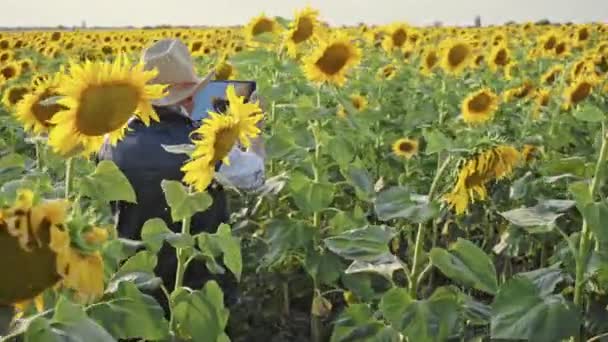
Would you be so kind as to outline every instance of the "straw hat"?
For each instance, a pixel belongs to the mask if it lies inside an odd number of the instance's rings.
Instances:
[[[212,71],[206,77],[202,79],[196,75],[193,61],[187,46],[178,39],[164,39],[155,43],[143,52],[142,59],[145,70],[151,70],[155,68],[158,70],[158,74],[150,83],[167,85],[166,91],[167,95],[163,98],[152,101],[152,104],[156,106],[168,106],[173,105],[191,96],[199,90],[205,87],[212,79],[215,73]]]

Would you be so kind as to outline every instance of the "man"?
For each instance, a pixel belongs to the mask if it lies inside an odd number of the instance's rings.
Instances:
[[[190,134],[201,124],[189,118],[194,106],[193,96],[210,82],[214,74],[213,71],[202,79],[195,74],[193,62],[188,49],[182,42],[176,39],[165,39],[159,41],[144,51],[142,58],[147,70],[158,69],[158,76],[151,82],[168,85],[166,97],[153,101],[153,107],[160,117],[160,122],[152,122],[149,127],[136,117],[130,120],[128,133],[116,146],[104,145],[99,154],[99,160],[111,160],[116,164],[129,180],[136,194],[137,204],[118,202],[113,207],[113,212],[117,219],[117,229],[121,238],[141,240],[141,228],[146,221],[153,218],[162,218],[173,232],[181,232],[181,223],[173,223],[161,186],[163,180],[182,180],[184,174],[180,169],[188,159],[187,155],[168,153],[162,145],[192,144]],[[239,188],[247,190],[261,186],[264,181],[264,151],[261,138],[257,138],[247,152],[235,147],[230,154],[231,166],[221,165],[218,172]],[[220,224],[228,221],[229,217],[225,193],[220,184],[215,182],[206,190],[213,197],[213,205],[206,211],[192,216],[191,233],[196,234],[205,231],[213,233]],[[162,278],[165,287],[171,292],[174,286],[177,261],[174,248],[165,244],[159,254],[158,263],[155,273]],[[189,265],[184,278],[184,286],[199,290],[211,278],[203,262],[194,261]],[[154,295],[168,314],[169,303],[160,288]],[[234,300],[227,289],[227,302]]]

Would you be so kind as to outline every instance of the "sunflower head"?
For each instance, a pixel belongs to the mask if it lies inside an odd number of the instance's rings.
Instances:
[[[506,44],[502,43],[497,46],[493,48],[490,54],[489,63],[490,68],[494,71],[497,71],[503,68],[509,64],[511,60],[510,51]]]
[[[7,80],[15,79],[19,77],[21,75],[22,69],[21,71],[21,66],[18,62],[14,61],[3,65],[0,65],[0,74]]]
[[[352,102],[353,107],[359,111],[363,111],[367,107],[368,103],[367,99],[363,96],[359,94],[354,94],[350,96],[351,104]]]
[[[39,134],[47,132],[50,127],[49,121],[57,112],[68,109],[52,98],[59,98],[58,88],[61,83],[61,73],[57,73],[54,77],[46,79],[37,84],[33,91],[25,96],[17,105],[15,113],[16,118],[23,126],[25,131]]]
[[[318,35],[319,25],[318,15],[319,17],[319,11],[308,7],[296,12],[294,21],[291,23],[290,28],[287,33],[287,45],[290,56],[295,57],[297,53],[297,46],[305,42],[310,41],[316,36]]]
[[[443,51],[442,62],[442,66],[445,71],[450,74],[457,75],[469,67],[473,58],[473,49],[469,42],[461,39],[459,40],[451,40],[446,43]]]
[[[278,22],[273,18],[267,16],[262,14],[251,20],[245,28],[245,34],[247,39],[251,44],[256,45],[257,43],[256,39],[263,35],[268,34],[276,34],[280,32],[280,26]]]
[[[563,66],[559,65],[555,65],[545,72],[541,77],[541,82],[548,85],[553,85],[562,73],[563,74],[564,69]]]
[[[504,101],[519,100],[526,99],[533,95],[535,89],[534,85],[531,81],[527,80],[522,83],[521,85],[511,89],[505,92],[504,97]]]
[[[348,71],[359,63],[361,59],[361,49],[343,33],[338,33],[327,41],[322,43],[315,51],[303,60],[305,73],[308,79],[316,83],[331,83],[340,86],[345,85]]]
[[[418,153],[419,144],[417,140],[406,138],[401,138],[394,142],[392,146],[393,153],[397,156],[402,157],[406,159],[410,159]]]
[[[422,74],[427,76],[432,74],[435,67],[437,66],[440,59],[437,51],[433,49],[428,49],[423,55],[421,63],[421,70]]]
[[[148,126],[151,119],[158,121],[158,117],[151,105],[151,100],[161,98],[164,94],[164,86],[146,84],[156,77],[157,71],[145,71],[143,63],[132,65],[126,57],[121,55],[112,62],[86,62],[82,65],[73,63],[69,69],[69,73],[58,89],[59,93],[64,97],[57,102],[67,108],[54,115],[50,122],[54,127],[49,136],[49,144],[58,153],[64,155],[72,151],[78,146],[82,146],[84,155],[97,151],[104,141],[106,134],[111,143],[115,144],[123,135],[128,121],[131,116],[136,115]]]
[[[389,64],[377,70],[376,78],[381,81],[384,80],[390,80],[394,78],[396,76],[397,72],[397,67],[393,64]]]
[[[386,35],[383,37],[382,46],[386,51],[391,51],[394,49],[400,49],[404,47],[408,41],[408,29],[407,25],[398,23],[389,26],[386,30]]]
[[[14,85],[4,90],[4,95],[2,99],[2,102],[6,108],[12,109],[32,90],[30,87],[23,85]]]
[[[218,80],[230,80],[236,78],[237,74],[235,67],[232,64],[225,60],[222,60],[215,68],[215,78]]]
[[[567,109],[571,108],[586,99],[591,93],[596,83],[595,79],[585,78],[580,78],[565,89],[563,94],[564,100],[564,107]]]
[[[468,95],[461,104],[461,110],[464,122],[473,124],[482,123],[491,120],[499,105],[499,97],[494,92],[487,88],[484,88]]]

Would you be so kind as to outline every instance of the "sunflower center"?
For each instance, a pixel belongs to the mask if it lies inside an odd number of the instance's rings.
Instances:
[[[407,34],[405,30],[401,28],[399,29],[398,29],[393,33],[391,37],[394,45],[398,47],[400,47],[404,45],[407,40]]]
[[[267,18],[262,18],[256,22],[252,29],[252,35],[255,36],[265,33],[270,32],[272,32],[274,27],[274,22],[271,20]]]
[[[191,49],[192,52],[198,52],[202,48],[203,44],[201,41],[197,41],[193,43]]]
[[[554,48],[557,42],[557,41],[556,37],[552,36],[553,37],[550,37],[545,41],[544,46],[545,50],[550,50]]]
[[[217,131],[215,139],[214,147],[214,153],[213,158],[211,162],[213,166],[214,165],[225,158],[233,147],[235,143],[238,138],[238,126],[233,126],[229,127],[225,127]]]
[[[434,52],[432,52],[428,54],[425,60],[425,63],[428,69],[429,69],[433,68],[438,61],[438,57],[436,53]]]
[[[554,71],[546,77],[545,82],[549,84],[553,84],[559,72],[558,71]]]
[[[76,125],[80,133],[90,136],[100,136],[118,129],[124,125],[137,108],[140,96],[139,92],[132,86],[128,84],[118,83],[112,84],[105,84],[97,86],[91,86],[82,92],[76,118]]]
[[[12,106],[16,104],[23,99],[24,96],[28,93],[28,89],[24,87],[18,87],[10,90],[8,96],[9,102]]]
[[[219,80],[228,80],[232,74],[233,70],[231,65],[226,63],[223,63],[217,68],[216,73],[216,79]]]
[[[495,62],[495,64],[499,65],[504,66],[508,64],[508,54],[506,50],[504,49],[502,49],[497,52],[497,53],[494,60]]]
[[[294,43],[298,44],[309,39],[312,35],[314,30],[314,24],[311,18],[307,17],[304,17],[299,19],[297,27],[291,38]]]
[[[570,97],[571,103],[575,104],[583,100],[589,96],[592,87],[590,83],[586,82],[581,82],[575,89],[572,93]]]
[[[467,104],[470,111],[474,113],[482,113],[486,111],[491,104],[492,100],[491,96],[485,93],[481,93],[471,99]]]
[[[396,71],[394,66],[388,66],[384,68],[383,72],[383,76],[386,78],[390,78],[395,72]]]
[[[409,142],[401,142],[398,147],[401,152],[408,153],[414,151],[414,145]]]
[[[462,64],[468,56],[469,54],[469,48],[464,44],[457,44],[450,49],[448,53],[448,61],[451,67],[456,67]]]
[[[67,109],[66,107],[56,103],[49,105],[41,105],[41,102],[47,99],[58,95],[57,93],[50,90],[45,90],[45,92],[40,96],[38,101],[34,104],[32,108],[32,112],[40,124],[46,127],[50,127],[48,120],[52,118],[57,112]]]
[[[587,29],[586,28],[582,28],[578,33],[578,40],[580,41],[584,41],[588,39],[589,37],[589,33]]]
[[[540,102],[540,106],[545,107],[548,105],[549,101],[550,98],[548,94],[543,94],[540,99],[539,104]]]
[[[563,54],[566,50],[566,44],[564,42],[561,42],[555,47],[555,51],[557,55],[559,55]]]
[[[361,110],[363,106],[363,100],[361,98],[357,97],[355,98],[353,98],[352,101],[353,106],[358,110]]]
[[[330,75],[334,75],[340,72],[346,64],[351,56],[349,48],[345,45],[341,43],[333,44],[326,49],[321,57],[317,60],[316,65],[324,74]]]
[[[10,66],[7,66],[1,70],[0,71],[0,72],[7,80],[12,78],[16,75],[16,71],[14,67],[9,65]]]

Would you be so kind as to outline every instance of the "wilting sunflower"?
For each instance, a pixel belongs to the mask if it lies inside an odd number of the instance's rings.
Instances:
[[[256,125],[263,117],[262,111],[257,103],[244,103],[244,97],[237,96],[235,88],[231,85],[227,89],[227,98],[230,105],[226,114],[221,114],[210,112],[210,116],[203,121],[203,125],[194,132],[200,136],[200,140],[194,140],[195,150],[192,155],[192,159],[181,168],[185,173],[183,181],[193,186],[198,191],[204,191],[209,185],[214,177],[216,165],[222,161],[229,164],[228,154],[238,142],[245,147],[250,147],[250,140],[258,135],[260,131]]]
[[[473,49],[469,42],[461,39],[457,40],[451,40],[447,42],[443,50],[441,65],[446,72],[453,75],[458,75],[468,67],[469,67],[473,59]]]
[[[511,59],[511,54],[509,49],[505,43],[502,43],[495,47],[491,50],[490,57],[488,63],[491,70],[495,72],[500,70],[505,67],[510,63]]]
[[[21,69],[21,65],[16,61],[14,61],[0,66],[0,73],[7,81],[10,80],[18,78],[21,74],[22,70]]]
[[[103,276],[103,263],[99,255],[84,254],[71,246],[70,232],[68,230],[66,220],[69,203],[63,200],[56,200],[34,203],[34,194],[29,190],[19,190],[16,201],[11,207],[0,209],[0,268],[5,269],[14,269],[18,267],[20,271],[0,283],[0,305],[20,304],[38,296],[49,287],[61,286],[75,290],[78,298],[84,302],[90,302],[102,295],[104,287]],[[79,266],[84,259],[87,267]]]
[[[391,80],[396,76],[398,68],[393,64],[389,64],[377,70],[376,78],[381,81],[384,80]]]
[[[587,78],[581,78],[573,83],[565,89],[563,94],[564,102],[564,108],[569,109],[586,99],[592,92],[593,88],[596,84],[595,80]]]
[[[57,89],[61,83],[61,74],[59,73],[52,78],[50,78],[37,85],[32,93],[26,94],[16,107],[15,115],[17,119],[23,126],[26,132],[32,132],[36,135],[47,132],[50,126],[49,120],[58,112],[68,108],[56,102],[44,103],[55,97],[60,96]]]
[[[424,54],[421,63],[421,73],[424,75],[428,76],[432,74],[434,68],[440,63],[438,63],[440,59],[437,51],[433,49],[428,49]]]
[[[113,63],[105,62],[87,62],[83,65],[73,63],[70,67],[69,73],[58,89],[59,93],[64,96],[57,103],[69,108],[54,115],[50,123],[55,126],[49,135],[49,144],[58,153],[65,155],[71,153],[79,147],[83,149],[83,154],[87,155],[98,150],[104,141],[104,137],[107,133],[110,142],[114,144],[123,136],[129,118],[135,114],[148,126],[151,119],[160,120],[152,107],[150,101],[163,96],[164,86],[160,85],[147,85],[148,81],[156,77],[157,71],[145,71],[141,62],[133,66],[125,56],[119,56]]]
[[[468,95],[461,104],[461,110],[464,122],[473,124],[482,123],[490,120],[498,108],[499,102],[499,97],[494,92],[487,88],[485,88]]]
[[[385,50],[390,52],[395,49],[400,49],[404,47],[408,41],[408,27],[404,24],[397,23],[387,27],[386,31],[386,35],[383,37],[382,46]]]
[[[367,99],[363,96],[359,94],[354,94],[350,96],[350,100],[352,105],[357,111],[358,112],[363,111],[367,107],[368,103]],[[338,107],[337,115],[342,118],[345,118],[348,114],[342,104],[341,103]]]
[[[2,102],[6,108],[13,109],[31,90],[31,88],[23,85],[16,85],[9,87],[4,91],[4,95],[2,99]]]
[[[406,159],[410,159],[411,158],[418,153],[419,144],[417,140],[406,138],[401,138],[394,142],[392,146],[393,153],[397,156],[402,157]]]
[[[516,149],[507,145],[500,145],[480,153],[466,161],[460,169],[456,182],[451,192],[444,195],[443,199],[445,200],[450,208],[454,208],[457,215],[460,215],[468,211],[469,203],[473,203],[479,200],[484,201],[488,196],[486,186],[490,181],[502,179],[511,174],[513,169],[521,162],[521,153]]]
[[[264,34],[275,34],[280,32],[280,26],[275,19],[262,14],[251,20],[245,28],[246,37],[249,43],[253,45],[257,45],[256,38]]]
[[[559,76],[563,74],[564,70],[563,66],[559,65],[554,65],[541,76],[541,82],[548,85],[553,85],[555,82],[559,77]]]
[[[360,63],[361,57],[361,50],[355,43],[351,41],[345,33],[338,33],[327,41],[322,43],[313,53],[303,59],[303,65],[304,71],[308,79],[317,83],[322,83],[326,82],[341,86],[345,84],[347,79],[347,74],[349,70]]]
[[[310,41],[317,35],[320,28],[318,19],[319,11],[308,7],[296,12],[295,18],[291,24],[286,37],[286,44],[289,55],[294,59],[297,55],[298,46],[308,41]]]

